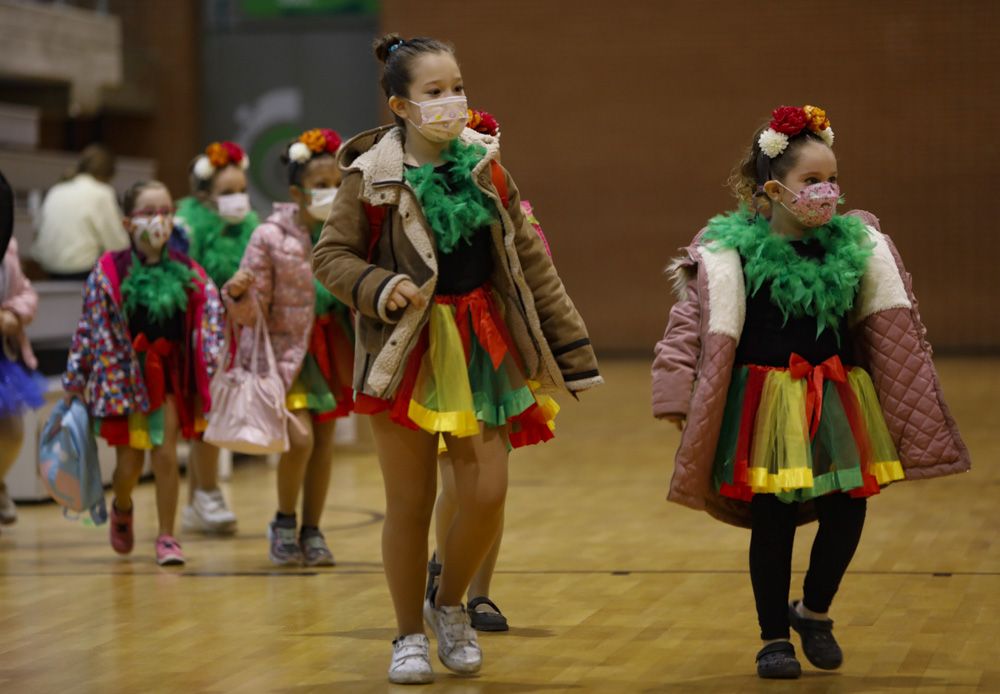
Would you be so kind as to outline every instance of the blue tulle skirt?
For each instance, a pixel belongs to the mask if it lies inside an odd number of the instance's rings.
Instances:
[[[20,362],[10,361],[0,348],[0,418],[20,415],[26,410],[41,407],[44,403],[44,395],[47,385],[44,377],[36,371],[31,371]]]

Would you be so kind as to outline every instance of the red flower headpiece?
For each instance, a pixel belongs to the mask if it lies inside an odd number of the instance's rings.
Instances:
[[[490,135],[495,137],[499,135],[500,131],[499,123],[496,120],[490,113],[484,111],[469,109],[469,119],[466,127],[480,133]]]
[[[781,106],[773,111],[769,127],[760,136],[758,140],[759,147],[768,157],[773,159],[783,153],[787,146],[790,138],[799,134],[808,129],[820,137],[828,146],[833,147],[834,137],[832,128],[824,110],[815,106],[807,105],[802,107]]]
[[[212,142],[206,149],[204,153],[196,159],[193,169],[194,174],[201,180],[210,180],[218,170],[230,165],[234,165],[246,170],[249,165],[249,158],[239,145],[230,141]]]
[[[309,161],[313,156],[324,153],[335,155],[341,146],[342,140],[339,134],[334,130],[323,128],[318,128],[303,132],[296,141],[289,146],[288,159],[299,164],[303,164]]]

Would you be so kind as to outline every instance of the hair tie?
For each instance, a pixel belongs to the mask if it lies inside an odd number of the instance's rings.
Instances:
[[[401,47],[406,40],[401,40],[388,48],[388,52],[391,56],[394,52]]]

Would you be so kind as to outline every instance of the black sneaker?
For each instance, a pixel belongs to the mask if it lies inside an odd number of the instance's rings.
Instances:
[[[795,656],[794,646],[789,641],[781,641],[764,646],[758,653],[756,657],[757,673],[760,678],[769,679],[798,679],[801,675],[801,666]]]
[[[800,601],[792,601],[789,606],[789,618],[791,627],[800,635],[805,656],[812,665],[822,670],[836,670],[843,664],[843,653],[832,633],[833,625],[833,620],[818,620],[801,617],[796,608]]]

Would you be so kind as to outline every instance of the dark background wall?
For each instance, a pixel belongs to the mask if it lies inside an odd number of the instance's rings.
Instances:
[[[710,216],[733,205],[723,183],[753,134],[775,106],[813,104],[826,108],[834,126],[841,179],[849,206],[874,211],[898,245],[911,272],[931,339],[939,350],[983,351],[1000,349],[998,260],[1000,237],[993,223],[1000,144],[994,123],[1000,102],[1000,50],[994,36],[1000,24],[1000,4],[988,0],[956,2],[847,0],[837,3],[631,0],[616,3],[561,0],[511,0],[487,6],[462,0],[383,0],[382,27],[409,36],[427,34],[455,43],[472,105],[495,113],[502,125],[504,159],[552,240],[556,262],[601,351],[646,353],[662,332],[672,298],[660,270]]]

